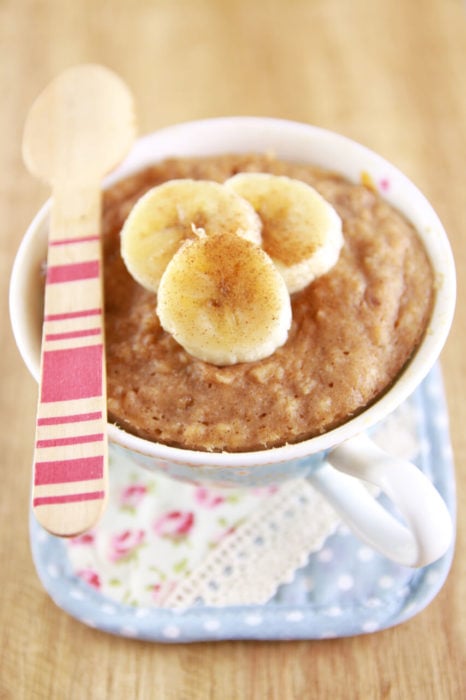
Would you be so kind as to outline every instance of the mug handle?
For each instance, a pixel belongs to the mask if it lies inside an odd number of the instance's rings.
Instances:
[[[453,539],[453,523],[445,502],[428,478],[412,463],[392,456],[380,448],[364,433],[347,441],[330,451],[323,466],[308,477],[313,485],[329,502],[348,526],[363,541],[385,556],[399,564],[410,567],[422,567],[434,562],[447,551]],[[380,488],[391,500],[405,520],[405,527],[374,498],[359,480],[368,482]]]

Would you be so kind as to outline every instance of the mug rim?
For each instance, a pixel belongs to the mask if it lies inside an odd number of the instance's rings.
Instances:
[[[368,429],[394,410],[413,392],[434,365],[446,341],[453,318],[456,295],[456,280],[454,260],[446,232],[433,207],[413,182],[390,162],[367,147],[347,137],[324,128],[284,119],[245,116],[213,118],[184,122],[163,128],[140,137],[126,159],[103,183],[104,188],[148,165],[169,156],[210,155],[231,152],[251,152],[260,150],[256,142],[273,144],[277,157],[287,159],[286,153],[295,154],[297,159],[306,144],[316,159],[301,156],[301,161],[332,169],[355,182],[365,172],[383,172],[394,184],[388,194],[379,192],[383,198],[402,212],[415,226],[431,261],[435,276],[435,296],[430,320],[422,341],[412,357],[391,386],[372,404],[341,425],[320,435],[298,442],[256,451],[232,452],[212,452],[192,450],[149,441],[125,431],[112,423],[107,424],[109,440],[127,449],[162,461],[189,464],[195,466],[250,467],[299,459],[327,450]],[[10,316],[14,337],[23,360],[35,379],[39,379],[38,348],[31,348],[31,313],[24,290],[27,281],[24,274],[29,256],[41,233],[45,241],[50,204],[49,199],[36,214],[23,237],[14,262],[10,283]],[[333,168],[327,164],[331,151],[346,162],[345,169],[337,162]],[[207,139],[208,148],[197,147],[198,139]],[[242,146],[231,147],[235,137]],[[157,155],[150,155],[155,143]]]

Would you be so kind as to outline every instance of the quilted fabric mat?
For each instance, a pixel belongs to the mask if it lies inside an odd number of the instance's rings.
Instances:
[[[261,501],[278,496],[273,490],[239,493],[212,491],[184,484],[183,507],[179,506],[181,484],[124,465],[112,464],[115,484],[110,496],[110,516],[94,531],[69,542],[50,536],[31,516],[31,546],[38,575],[53,601],[66,612],[86,624],[110,633],[157,642],[187,642],[232,639],[319,639],[370,633],[399,624],[422,611],[439,592],[448,574],[453,554],[453,547],[438,561],[423,569],[412,569],[395,565],[359,542],[342,523],[328,520],[304,559],[284,582],[271,587],[269,600],[259,603],[235,603],[234,586],[225,605],[207,604],[200,598],[186,608],[167,607],[167,590],[180,584],[223,538],[232,537]],[[440,370],[437,365],[409,400],[376,428],[375,439],[411,459],[434,483],[455,518],[455,486],[453,461],[448,429],[448,418]],[[141,505],[144,497],[159,503],[159,511]],[[243,591],[238,600],[246,600]]]

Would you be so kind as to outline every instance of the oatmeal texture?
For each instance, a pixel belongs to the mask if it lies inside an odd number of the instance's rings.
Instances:
[[[337,174],[306,165],[283,162],[270,156],[253,154],[163,161],[117,184],[105,193],[103,218],[104,236],[106,339],[109,419],[124,429],[150,440],[190,449],[209,451],[240,451],[265,449],[315,436],[341,424],[370,404],[388,388],[411,356],[422,337],[429,318],[434,290],[433,273],[421,242],[412,226],[368,186],[351,184]],[[292,297],[293,320],[287,343],[265,360],[220,368],[193,358],[162,329],[155,311],[157,297],[134,281],[121,260],[119,234],[124,221],[134,203],[148,189],[167,180],[177,178],[209,179],[222,182],[237,172],[270,172],[297,178],[315,187],[335,208],[342,219],[345,243],[336,267]]]

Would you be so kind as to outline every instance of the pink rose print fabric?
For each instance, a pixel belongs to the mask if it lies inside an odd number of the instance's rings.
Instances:
[[[171,511],[164,514],[155,521],[154,526],[154,530],[159,536],[173,539],[187,536],[192,529],[195,521],[195,515],[193,512]]]
[[[93,531],[88,532],[73,538],[70,541],[72,545],[80,545],[84,546],[93,544],[95,540],[95,535]]]
[[[164,601],[189,574],[199,566],[212,551],[234,533],[238,525],[257,509],[258,505],[274,493],[277,488],[253,489],[216,489],[173,481],[162,474],[152,474],[127,462],[125,457],[111,453],[111,472],[109,502],[103,518],[95,529],[68,541],[67,546],[74,573],[85,584],[120,602],[137,606],[162,606]]]
[[[137,508],[140,504],[149,490],[146,484],[138,483],[134,483],[136,484],[131,484],[123,488],[120,495],[120,505],[124,508]]]
[[[200,487],[195,490],[194,497],[196,502],[202,507],[212,509],[210,508],[215,508],[223,504],[226,500],[226,496],[217,491],[212,490],[205,487]]]
[[[76,572],[77,576],[94,588],[100,589],[101,585],[100,577],[98,573],[90,569],[83,569]]]
[[[141,529],[132,530],[131,528],[118,533],[111,538],[109,557],[111,561],[117,561],[134,555],[139,547],[145,539],[145,530]]]

